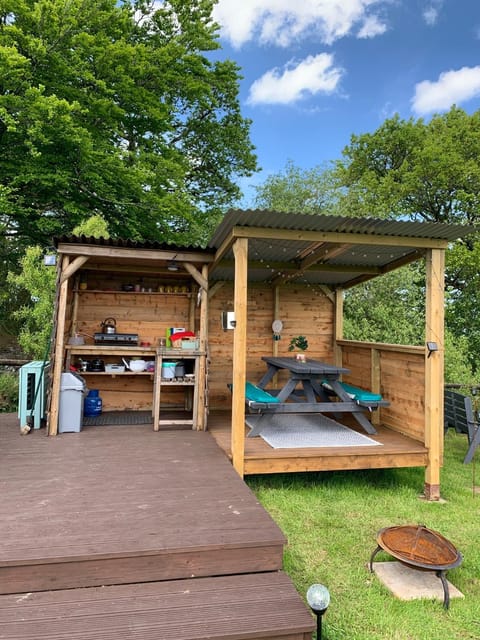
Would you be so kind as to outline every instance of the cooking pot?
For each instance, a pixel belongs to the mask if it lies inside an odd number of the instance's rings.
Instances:
[[[101,326],[103,333],[108,334],[115,334],[116,332],[116,320],[113,318],[106,318],[101,324]]]
[[[104,362],[102,359],[95,359],[91,360],[87,366],[87,371],[96,372],[101,372],[105,371],[105,367]]]
[[[123,361],[127,369],[128,369],[133,372],[140,372],[145,371],[146,365],[146,361],[141,359],[135,360],[130,360],[128,363],[123,357],[122,359]]]

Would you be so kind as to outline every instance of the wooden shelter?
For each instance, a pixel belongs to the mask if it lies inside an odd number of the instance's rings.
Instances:
[[[425,466],[425,495],[432,500],[439,497],[443,428],[443,324],[444,256],[448,243],[471,232],[470,228],[450,225],[288,214],[264,211],[229,211],[220,224],[206,249],[83,238],[62,238],[56,242],[60,258],[56,332],[49,431],[52,436],[57,432],[61,372],[81,356],[96,356],[108,361],[128,353],[156,361],[156,374],[93,373],[107,410],[152,410],[154,429],[164,428],[166,419],[176,423],[176,418],[158,419],[164,403],[170,407],[182,405],[192,411],[189,424],[195,429],[209,429],[241,475],[290,471],[412,466]],[[348,382],[381,393],[391,403],[373,416],[382,446],[368,452],[348,449],[272,451],[258,438],[245,441],[245,382],[260,380],[265,368],[260,356],[287,355],[290,338],[301,333],[309,338],[309,356],[349,368]],[[343,339],[342,323],[344,290],[421,258],[426,262],[425,345],[414,346],[362,343]],[[198,346],[188,354],[195,363],[193,398],[184,387],[192,383],[167,383],[160,375],[162,360],[187,354],[160,350],[157,343],[169,327],[187,328],[198,336]],[[91,337],[107,316],[114,316],[121,331],[139,333],[139,346],[113,346],[91,344]],[[283,320],[281,340],[273,340],[272,321]],[[226,313],[234,313],[235,327],[224,328],[221,323]],[[85,336],[86,345],[70,344],[77,334]],[[122,286],[132,284],[137,291],[122,291]],[[427,349],[427,343],[435,343],[435,351]],[[233,382],[233,395],[226,385]]]

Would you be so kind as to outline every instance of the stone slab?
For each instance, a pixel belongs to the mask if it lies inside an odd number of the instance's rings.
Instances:
[[[425,598],[428,599],[437,599],[443,602],[444,596],[442,584],[440,580],[436,575],[434,571],[424,571],[415,569],[407,566],[397,561],[373,562],[373,570],[379,579],[392,593],[396,597],[402,600],[409,600]],[[450,599],[457,598],[463,598],[464,596],[451,582],[447,580],[449,591]]]

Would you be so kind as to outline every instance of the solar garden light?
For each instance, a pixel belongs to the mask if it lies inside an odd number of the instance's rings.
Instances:
[[[321,640],[322,636],[322,617],[326,611],[330,603],[330,593],[326,586],[319,584],[314,584],[309,587],[306,595],[308,604],[317,617],[317,640]]]

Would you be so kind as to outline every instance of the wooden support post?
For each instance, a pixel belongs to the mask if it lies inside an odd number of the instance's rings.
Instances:
[[[338,344],[338,340],[343,339],[343,306],[344,294],[343,289],[337,289],[335,292],[334,324],[334,339],[333,350],[334,362],[336,366],[342,366],[342,349]]]
[[[426,255],[426,293],[425,336],[426,342],[436,343],[438,350],[434,351],[425,350],[425,445],[428,450],[428,463],[425,474],[425,497],[430,500],[438,500],[440,496],[440,470],[443,460],[443,432],[444,428],[443,409],[444,381],[444,269],[445,251],[441,249],[429,249]]]
[[[232,415],[231,438],[232,461],[235,469],[242,478],[244,474],[245,420],[245,398],[246,364],[247,311],[247,278],[248,256],[248,241],[245,237],[236,240],[233,246],[235,261],[234,308],[236,325],[234,330],[233,353],[233,368],[232,379],[233,383],[232,398]]]
[[[69,266],[69,256],[63,256],[61,268],[61,279],[60,292],[57,312],[55,340],[54,347],[54,365],[52,387],[51,406],[49,420],[49,435],[57,435],[58,431],[58,426],[60,395],[61,375],[63,370],[65,337],[65,327],[68,287],[69,279],[63,277]]]
[[[371,373],[370,388],[373,393],[381,393],[381,374],[380,357],[380,353],[379,349],[371,348]],[[380,425],[381,419],[381,406],[377,410],[372,412],[371,417],[371,422],[376,426]]]
[[[199,338],[199,349],[204,355],[200,356],[198,364],[198,380],[196,380],[197,390],[197,405],[196,426],[197,430],[205,430],[207,423],[208,400],[207,387],[207,365],[206,360],[208,356],[207,352],[208,340],[208,290],[202,287],[200,293],[200,315]],[[208,266],[204,266],[202,270],[202,276],[208,283]]]

